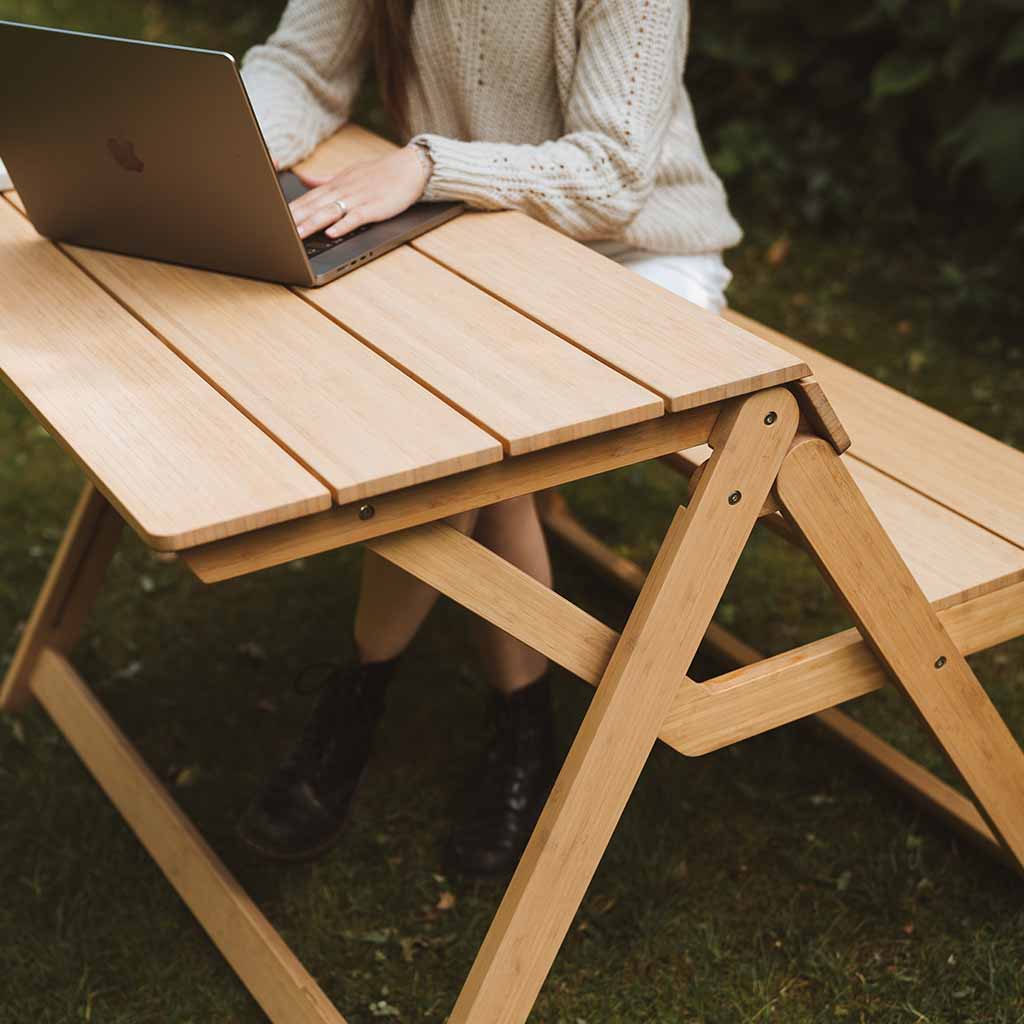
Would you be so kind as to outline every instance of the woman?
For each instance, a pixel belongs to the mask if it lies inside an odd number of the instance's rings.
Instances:
[[[410,142],[388,156],[346,170],[334,178],[304,179],[312,190],[291,204],[302,237],[324,229],[331,237],[397,214],[417,200],[462,200],[480,209],[518,209],[587,244],[694,302],[719,312],[729,278],[720,252],[738,241],[741,232],[729,213],[723,188],[705,159],[683,82],[689,15],[685,0],[290,0],[275,35],[246,54],[242,73],[273,157],[280,168],[290,167],[343,124],[372,55],[385,103]],[[368,551],[355,626],[355,660],[334,672],[295,750],[241,819],[241,835],[254,849],[272,858],[301,859],[323,852],[337,836],[369,755],[372,737],[396,663],[437,599],[433,590]],[[546,659],[493,626],[481,629],[485,672],[493,693],[495,729],[446,850],[446,869],[468,875],[507,874],[518,861],[555,775]],[[456,517],[455,525],[548,586],[552,572],[532,497],[524,497]]]

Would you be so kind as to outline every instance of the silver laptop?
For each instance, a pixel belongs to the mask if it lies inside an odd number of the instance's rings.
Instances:
[[[287,204],[306,189],[293,173],[276,174],[233,58],[227,53],[116,39],[0,21],[0,151],[33,225],[43,235],[59,241],[285,283],[320,286],[457,215],[463,210],[459,203],[419,203],[388,221],[366,226],[336,240],[321,232],[301,241]]]

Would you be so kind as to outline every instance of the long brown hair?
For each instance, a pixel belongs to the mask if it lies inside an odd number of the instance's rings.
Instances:
[[[409,86],[416,72],[411,39],[411,24],[415,0],[364,0],[369,8],[368,38],[376,70],[379,89],[384,107],[404,139],[409,133]]]

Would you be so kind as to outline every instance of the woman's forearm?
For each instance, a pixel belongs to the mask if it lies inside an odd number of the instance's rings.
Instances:
[[[534,146],[460,141],[427,134],[413,140],[428,149],[434,166],[423,198],[430,200],[462,200],[479,209],[518,209],[580,239],[607,237],[631,221],[647,199],[654,182],[656,153],[627,148],[596,132],[580,132]]]
[[[289,0],[278,27],[266,43],[249,49],[242,64],[243,79],[272,156],[285,168],[306,156],[317,144],[338,130],[348,115],[366,67],[366,5],[358,0]]]
[[[636,216],[650,195],[684,69],[688,26],[688,5],[680,0],[650,0],[641,6],[610,0],[583,0],[578,13],[578,53],[572,89],[565,105],[564,134],[560,138],[534,145],[460,141],[427,133],[413,140],[429,150],[434,166],[425,195],[429,199],[460,199],[484,209],[515,208],[581,239],[613,237]]]

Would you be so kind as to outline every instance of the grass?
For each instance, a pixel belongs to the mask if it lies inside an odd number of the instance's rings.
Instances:
[[[969,1023],[1024,1021],[1024,918],[1019,881],[918,812],[808,727],[794,726],[693,761],[658,747],[647,767],[531,1019],[544,1024],[865,1021]],[[308,699],[293,695],[288,682],[305,663],[348,654],[359,553],[345,550],[207,589],[129,536],[115,560],[104,597],[75,658],[111,712],[352,1024],[382,1020],[439,1021],[448,1013],[501,894],[491,885],[455,885],[436,873],[459,781],[475,758],[483,704],[478,668],[463,641],[467,614],[443,603],[410,652],[389,701],[381,741],[342,846],[316,865],[284,870],[250,860],[233,835],[234,818],[303,718]],[[178,1024],[259,1022],[260,1012],[43,713],[0,718],[0,1024]],[[748,239],[731,255],[733,304],[1019,447],[1024,443],[1024,352],[995,285],[970,255],[990,224],[968,239],[922,234],[884,245],[869,226],[834,234],[770,222],[741,193],[734,196]],[[81,482],[77,470],[8,390],[0,390],[0,669],[7,664]],[[777,650],[842,627],[844,618],[809,565],[771,535],[752,544],[719,610],[719,618],[764,650]],[[648,562],[679,498],[679,481],[661,468],[641,466],[566,489],[579,515],[626,554]],[[0,2],[0,15],[208,44],[225,37],[235,49],[266,29],[262,21],[208,22],[194,5]],[[1019,737],[1024,729],[1024,645],[1019,640],[971,660]],[[624,622],[628,603],[556,549],[558,588],[614,625]],[[939,763],[900,703],[887,693],[858,702],[856,711],[909,753]],[[588,702],[589,689],[562,673],[557,687],[559,740],[566,749]],[[783,232],[790,250],[781,264],[767,254]],[[996,298],[977,306],[986,286]]]

